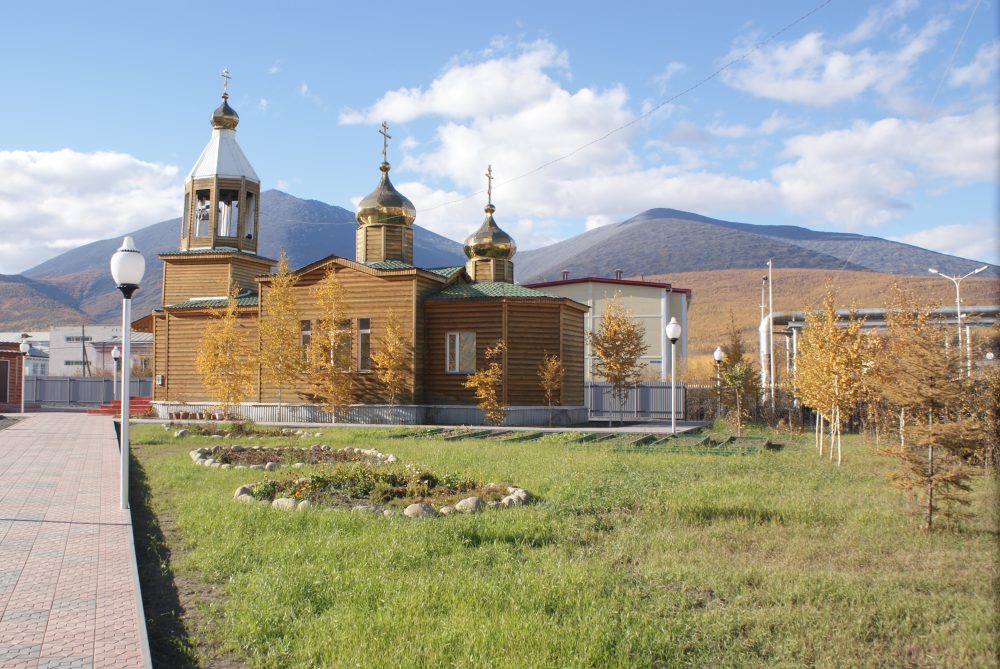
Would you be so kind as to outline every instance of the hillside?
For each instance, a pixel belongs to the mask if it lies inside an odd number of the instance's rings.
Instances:
[[[868,271],[907,275],[922,275],[931,266],[947,273],[964,273],[976,267],[979,263],[901,243],[864,235],[815,231],[795,226],[777,226],[727,222],[673,209],[652,209],[620,223],[603,226],[546,247],[517,254],[516,271],[519,281],[526,283],[557,279],[563,269],[575,276],[610,276],[619,269],[628,275],[702,271],[712,269],[749,269],[763,266],[772,257],[782,267]],[[1000,268],[991,265],[988,274],[1000,277]]]
[[[68,305],[70,298],[51,285],[34,281],[18,275],[0,275],[0,329],[11,331],[46,329],[54,325],[92,323],[93,319],[88,315]]]
[[[760,225],[723,221],[673,209],[652,209],[620,223],[604,226],[543,248],[519,253],[515,259],[515,274],[520,284],[556,278],[566,269],[574,276],[611,276],[619,268],[626,275],[740,276],[746,271],[750,286],[739,287],[738,294],[753,293],[768,258],[773,258],[783,273],[802,269],[801,294],[813,297],[830,273],[842,270],[841,279],[852,275],[851,285],[871,285],[872,291],[857,298],[868,305],[888,284],[878,275],[915,275],[940,284],[940,301],[948,302],[946,283],[925,274],[929,266],[951,274],[968,272],[980,263],[874,237],[843,233],[820,232],[794,226]],[[0,328],[41,327],[50,322],[89,320],[96,322],[114,322],[120,315],[120,298],[108,273],[108,261],[121,240],[117,238],[94,242],[66,252],[0,284]],[[295,268],[331,254],[354,258],[356,222],[351,211],[315,200],[304,200],[274,189],[261,194],[261,251],[274,257],[283,247]],[[133,304],[137,318],[161,303],[162,264],[156,254],[179,248],[180,219],[171,219],[142,228],[131,234],[147,259],[147,274]],[[464,263],[461,244],[414,225],[414,260],[426,268]],[[695,315],[716,288],[722,296],[735,288],[728,284],[716,286],[709,278],[710,293],[696,290]],[[1000,277],[1000,268],[991,265],[984,276]],[[778,289],[793,287],[778,281]],[[750,296],[750,304],[756,305],[759,298]],[[781,274],[791,280],[796,274]]]
[[[314,200],[303,200],[276,190],[267,190],[261,196],[260,249],[276,258],[280,249],[284,248],[294,268],[332,254],[353,258],[355,251],[355,215],[345,209]],[[65,307],[84,313],[95,322],[111,322],[119,318],[121,298],[112,281],[108,268],[109,259],[121,242],[120,237],[91,243],[66,252],[25,272],[25,277],[51,286],[66,298]],[[146,314],[161,303],[162,263],[157,257],[158,253],[177,249],[180,241],[180,219],[176,218],[151,225],[131,233],[147,260],[146,274],[133,302],[133,312],[136,317]],[[459,244],[418,226],[414,226],[414,254],[416,263],[428,267],[460,264],[464,258]],[[36,318],[48,318],[43,310],[38,310]],[[0,322],[6,324],[7,318],[0,313]]]
[[[693,297],[689,313],[689,349],[692,356],[711,354],[717,346],[726,342],[731,311],[749,349],[757,351],[757,328],[761,318],[760,305],[761,280],[767,269],[731,269],[710,271],[644,275],[645,280],[665,281],[676,287],[692,288]],[[774,293],[775,311],[811,310],[818,307],[832,281],[834,293],[840,307],[883,307],[891,294],[892,285],[902,282],[899,276],[869,272],[796,269],[777,268],[774,273]],[[929,275],[904,278],[906,287],[926,297],[926,304],[946,307],[954,305],[955,293],[952,282]],[[962,306],[1000,304],[1000,279],[976,277],[962,281]]]

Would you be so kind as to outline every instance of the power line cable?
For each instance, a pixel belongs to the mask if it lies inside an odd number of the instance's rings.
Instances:
[[[729,61],[699,81],[651,108],[646,112],[565,154],[548,161],[530,170],[505,181],[499,182],[498,186],[509,184],[537,173],[555,164],[565,160],[596,144],[601,142],[651,116],[667,105],[690,93],[718,77],[725,71],[744,60],[778,38],[783,34],[829,5],[833,0],[824,1],[756,44],[737,57]],[[462,197],[425,208],[422,211],[429,211],[462,202],[485,192],[484,190],[478,190]]]

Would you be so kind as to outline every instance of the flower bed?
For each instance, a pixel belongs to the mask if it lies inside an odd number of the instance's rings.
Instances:
[[[314,445],[310,447],[271,447],[232,445],[219,445],[221,446],[197,448],[189,453],[195,464],[217,468],[243,468],[273,470],[286,466],[299,467],[310,465],[350,463],[388,464],[397,463],[397,457],[372,449],[364,449],[348,447],[335,450],[327,445]]]
[[[331,472],[295,479],[276,480],[270,479],[241,486],[236,490],[235,500],[248,503],[264,503],[283,510],[318,508],[330,508],[386,515],[404,515],[408,517],[430,517],[455,513],[474,513],[484,509],[525,505],[532,500],[531,494],[521,488],[505,484],[481,482],[449,474],[441,475],[411,465],[404,467],[381,467],[366,463],[336,465]]]

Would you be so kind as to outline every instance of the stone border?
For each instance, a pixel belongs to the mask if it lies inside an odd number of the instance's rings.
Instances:
[[[388,517],[399,516],[410,518],[430,518],[460,513],[477,513],[484,510],[524,506],[532,502],[534,498],[527,490],[514,486],[505,486],[507,494],[502,500],[485,502],[478,496],[471,496],[463,499],[452,505],[446,505],[436,509],[431,505],[423,503],[410,504],[401,512],[375,505],[358,505],[351,508],[351,513],[366,513]],[[317,507],[307,500],[298,501],[288,497],[279,497],[269,502],[265,500],[258,500],[251,495],[252,484],[245,484],[238,487],[234,494],[235,501],[242,503],[254,503],[266,505],[274,509],[286,511],[296,510],[303,511]],[[497,488],[505,488],[499,484],[489,482],[486,487]],[[338,509],[324,508],[322,510],[334,511]]]
[[[375,449],[364,449],[349,447],[338,449],[333,449],[328,445],[315,445],[309,448],[301,447],[277,447],[255,446],[246,447],[240,445],[224,446],[237,452],[244,451],[279,450],[297,451],[303,453],[314,450],[327,453],[333,453],[337,452],[350,453],[366,456],[372,460],[369,464],[392,464],[398,462],[398,458],[393,455],[383,453]],[[269,462],[263,465],[235,465],[216,461],[210,454],[215,447],[202,447],[192,450],[189,454],[194,464],[219,469],[252,469],[268,471],[276,471],[286,465],[279,462]],[[296,469],[306,466],[306,462],[296,462],[289,466]],[[317,463],[312,466],[324,466],[336,463]],[[347,460],[342,463],[361,462]]]

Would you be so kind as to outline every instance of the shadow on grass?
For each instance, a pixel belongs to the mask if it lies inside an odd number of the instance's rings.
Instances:
[[[182,608],[178,592],[170,566],[170,551],[157,518],[149,505],[150,493],[147,476],[141,464],[134,457],[131,461],[129,494],[139,579],[153,666],[183,669],[199,667],[191,641],[181,618]]]

